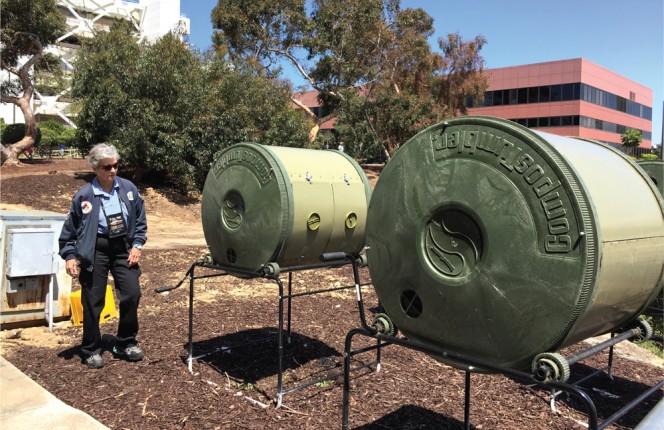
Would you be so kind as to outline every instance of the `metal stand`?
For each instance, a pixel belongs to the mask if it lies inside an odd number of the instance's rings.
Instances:
[[[456,353],[410,341],[406,339],[387,335],[380,333],[384,328],[377,324],[370,326],[363,324],[363,326],[352,330],[346,335],[344,355],[344,375],[342,405],[342,429],[347,430],[349,426],[350,369],[352,356],[374,349],[379,349],[385,346],[393,344],[457,362],[467,368],[465,375],[464,429],[470,430],[470,373],[479,370],[501,374],[523,384],[536,385],[549,389],[557,395],[563,392],[576,397],[583,403],[588,417],[588,429],[593,430],[599,430],[611,425],[651,395],[664,386],[664,379],[642,393],[600,424],[598,422],[597,410],[593,401],[586,392],[577,386],[579,382],[572,384],[550,378],[552,369],[547,369],[545,364],[538,364],[533,373],[528,373],[511,369],[472,359]],[[567,358],[559,356],[568,363],[575,363],[629,338],[643,335],[641,328],[637,327],[626,331],[600,344]],[[373,338],[382,343],[369,347],[353,350],[352,345],[353,338],[358,335]],[[610,353],[609,376],[612,357],[612,350]],[[592,374],[598,374],[601,370]]]
[[[189,277],[189,321],[188,344],[188,370],[193,373],[192,365],[193,361],[220,351],[230,350],[230,346],[224,346],[197,356],[193,356],[193,322],[194,284],[195,280],[229,275],[240,275],[245,278],[252,279],[258,278],[269,279],[275,282],[278,287],[278,326],[278,358],[277,395],[276,408],[280,407],[284,396],[293,392],[336,377],[343,375],[342,371],[287,390],[283,390],[283,372],[284,332],[288,335],[288,343],[290,343],[292,298],[355,288],[361,323],[366,326],[361,288],[372,283],[360,283],[359,269],[361,262],[360,256],[340,252],[321,255],[321,263],[317,264],[286,267],[280,268],[272,263],[268,264],[259,272],[250,272],[227,266],[212,264],[203,260],[197,261],[193,263],[177,285],[154,289],[159,293],[169,291],[180,287]],[[296,271],[324,268],[335,268],[344,266],[348,264],[352,265],[354,285],[338,287],[298,293],[292,293],[292,274]],[[195,276],[195,270],[198,266],[219,271],[219,273]],[[359,367],[354,370],[375,365],[380,366],[380,351],[377,350],[376,359],[370,363]],[[284,294],[284,285],[279,277],[280,273],[288,273],[288,279],[287,294]],[[234,345],[235,349],[260,342],[266,339],[259,339],[240,345]],[[287,300],[287,324],[284,330],[284,300]]]

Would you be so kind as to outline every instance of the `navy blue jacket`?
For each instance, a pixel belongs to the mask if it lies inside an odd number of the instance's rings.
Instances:
[[[59,239],[60,256],[65,260],[77,258],[82,268],[88,270],[92,270],[94,259],[99,216],[101,205],[101,196],[95,196],[91,182],[80,188],[73,198],[69,212],[65,220]],[[144,244],[147,240],[147,226],[144,203],[135,185],[130,181],[116,176],[119,184],[118,194],[127,209],[127,222],[128,232],[126,238],[128,252],[134,244]]]

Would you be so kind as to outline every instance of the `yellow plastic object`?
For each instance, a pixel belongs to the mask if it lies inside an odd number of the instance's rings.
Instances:
[[[118,312],[116,307],[111,285],[107,285],[104,307],[100,316],[100,323],[103,323],[118,316]],[[74,326],[81,326],[83,323],[83,310],[81,302],[81,290],[78,290],[70,294],[71,318]]]

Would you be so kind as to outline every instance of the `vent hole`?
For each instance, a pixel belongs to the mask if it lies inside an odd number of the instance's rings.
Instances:
[[[418,318],[421,314],[423,309],[422,305],[422,301],[417,293],[411,290],[406,290],[402,292],[400,299],[400,303],[403,311],[409,316],[413,318]]]
[[[237,257],[236,253],[233,248],[228,248],[226,254],[227,260],[231,263],[235,263],[237,259]]]

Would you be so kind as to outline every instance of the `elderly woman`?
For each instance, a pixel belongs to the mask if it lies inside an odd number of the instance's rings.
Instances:
[[[115,356],[130,361],[137,361],[143,359],[143,352],[137,345],[136,337],[139,329],[137,310],[141,295],[139,279],[141,273],[138,263],[146,237],[147,227],[144,203],[135,185],[130,181],[117,176],[119,155],[114,146],[101,143],[92,147],[87,158],[96,175],[92,182],[85,185],[75,194],[60,236],[60,255],[66,262],[67,273],[73,277],[77,275],[82,288],[81,298],[84,316],[81,350],[84,361],[89,368],[102,368],[103,363],[99,322],[104,303],[109,270],[113,276],[116,294],[119,300],[119,320],[116,343],[112,351]]]

